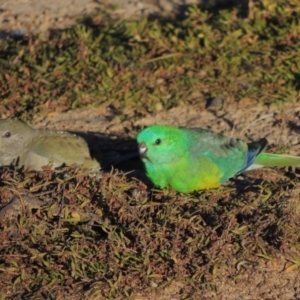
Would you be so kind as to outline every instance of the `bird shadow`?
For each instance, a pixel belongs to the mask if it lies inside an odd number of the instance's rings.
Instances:
[[[139,156],[138,146],[136,140],[132,138],[118,136],[109,134],[101,133],[95,133],[75,131],[67,131],[78,136],[84,139],[87,143],[90,151],[91,157],[95,159],[100,163],[101,167],[104,172],[110,172],[112,168],[117,169],[122,172],[125,173],[127,178],[136,178],[140,180],[144,183],[148,185],[150,183],[145,174],[144,166]]]

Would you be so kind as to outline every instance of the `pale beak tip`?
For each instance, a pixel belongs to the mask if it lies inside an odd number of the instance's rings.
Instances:
[[[141,158],[146,158],[147,156],[146,157],[147,152],[147,148],[145,144],[146,143],[140,143],[139,146],[139,153]]]

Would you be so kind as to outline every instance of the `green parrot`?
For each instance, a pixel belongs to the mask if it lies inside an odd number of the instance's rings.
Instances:
[[[149,178],[155,185],[163,188],[169,186],[180,192],[189,193],[198,190],[216,188],[233,176],[247,170],[252,170],[266,166],[271,167],[300,166],[300,157],[283,154],[281,155],[262,152],[266,147],[268,142],[264,139],[251,143],[247,143],[239,139],[231,138],[205,129],[197,128],[179,128],[163,125],[153,125],[139,132],[137,137],[137,141],[139,145],[139,152]]]

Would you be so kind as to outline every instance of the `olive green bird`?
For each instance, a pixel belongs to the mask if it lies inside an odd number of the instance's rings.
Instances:
[[[251,143],[247,143],[239,139],[231,138],[205,129],[197,128],[178,128],[170,126],[160,125],[153,125],[143,130],[138,134],[137,139],[140,156],[143,162],[148,176],[153,183],[161,188],[169,186],[180,192],[189,193],[198,190],[216,188],[226,181],[230,178],[244,171],[255,169],[267,166],[269,167],[300,166],[300,157],[283,154],[274,154],[262,152],[266,147],[268,142],[264,139]]]
[[[116,151],[109,151],[105,152],[99,151],[95,155],[95,157],[91,155],[89,147],[87,143],[84,139],[77,135],[62,131],[55,131],[39,129],[35,129],[22,121],[17,119],[4,119],[0,121],[0,166],[6,166],[13,165],[21,167],[22,166],[29,170],[41,171],[42,167],[51,163],[54,168],[76,164],[92,172],[100,171],[100,163],[106,166],[117,163],[123,159]]]

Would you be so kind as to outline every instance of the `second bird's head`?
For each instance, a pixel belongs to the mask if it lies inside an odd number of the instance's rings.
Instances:
[[[17,119],[2,119],[0,122],[0,152],[1,156],[10,155],[8,156],[15,155],[19,155],[23,152],[27,150],[29,142],[30,144],[34,135],[35,137],[36,132],[34,129],[22,121]]]
[[[137,137],[138,146],[141,159],[147,164],[148,163],[156,164],[163,163],[169,163],[179,158],[184,150],[184,141],[181,130],[175,127],[163,125],[153,125],[146,128],[139,133]]]

